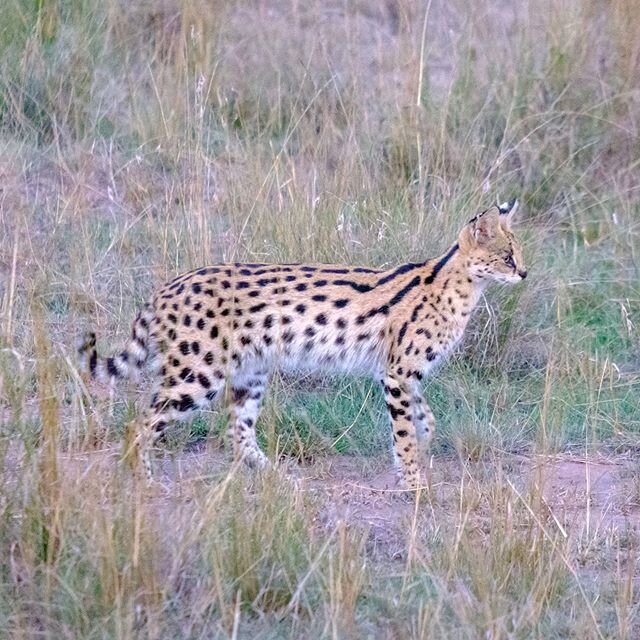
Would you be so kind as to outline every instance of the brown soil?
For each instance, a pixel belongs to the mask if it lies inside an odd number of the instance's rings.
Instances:
[[[581,536],[602,533],[640,535],[640,472],[631,458],[626,456],[589,458],[565,455],[532,456],[501,454],[490,462],[467,462],[452,456],[433,457],[417,510],[414,495],[398,489],[389,460],[347,456],[324,457],[306,466],[289,468],[290,474],[300,488],[312,496],[317,507],[314,525],[329,531],[341,520],[346,526],[368,531],[367,548],[377,556],[400,561],[405,553],[408,528],[415,522],[424,524],[425,518],[440,521],[459,517],[461,496],[470,486],[479,503],[473,515],[482,521],[489,514],[481,499],[495,486],[510,488],[515,501],[536,510],[567,535]],[[172,454],[160,454],[155,461],[159,490],[149,494],[162,502],[161,511],[172,510],[171,503],[184,505],[204,484],[210,486],[223,479],[232,467],[227,454],[219,450],[203,450]],[[98,466],[100,475],[113,472],[119,456],[117,447],[98,452],[72,455],[61,461],[65,473],[86,475],[91,467]],[[536,503],[533,496],[543,496]]]

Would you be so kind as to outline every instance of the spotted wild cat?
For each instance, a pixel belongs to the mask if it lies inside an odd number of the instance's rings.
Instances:
[[[275,369],[301,371],[349,371],[373,375],[382,385],[392,426],[394,453],[404,485],[411,490],[419,485],[419,455],[434,433],[434,418],[421,393],[421,379],[456,346],[486,285],[492,282],[516,283],[527,277],[520,246],[510,228],[517,202],[513,201],[481,212],[462,228],[457,241],[442,256],[385,270],[324,264],[219,264],[184,273],[162,287],[136,317],[128,347],[115,357],[97,357],[95,333],[87,333],[79,350],[81,365],[94,378],[107,379],[134,377],[146,363],[157,381],[151,401],[141,417],[138,437],[146,470],[151,478],[149,448],[169,424],[221,398],[228,384],[231,416],[230,431],[235,456],[252,465],[264,465],[267,459],[256,443],[255,426],[270,373]]]

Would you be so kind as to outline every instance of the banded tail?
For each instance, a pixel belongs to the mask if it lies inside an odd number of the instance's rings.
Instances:
[[[96,332],[88,332],[84,334],[78,348],[79,363],[81,371],[102,382],[106,382],[116,379],[136,378],[151,354],[150,335],[150,325],[154,315],[151,305],[147,304],[138,314],[133,324],[131,338],[126,348],[117,355],[108,357],[102,357],[98,355],[96,347]]]

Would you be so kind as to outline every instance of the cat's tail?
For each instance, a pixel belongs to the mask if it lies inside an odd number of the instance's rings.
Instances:
[[[150,326],[153,319],[153,310],[151,305],[147,304],[138,314],[133,324],[131,337],[125,349],[116,355],[107,357],[99,356],[96,347],[96,333],[90,330],[84,334],[78,346],[78,356],[81,371],[97,381],[106,382],[121,379],[137,378],[142,368],[150,357]]]

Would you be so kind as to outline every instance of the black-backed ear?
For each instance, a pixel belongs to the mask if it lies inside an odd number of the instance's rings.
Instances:
[[[510,228],[516,211],[519,203],[516,197],[511,200],[511,201],[501,204],[497,207],[499,211],[501,220],[506,227]]]

